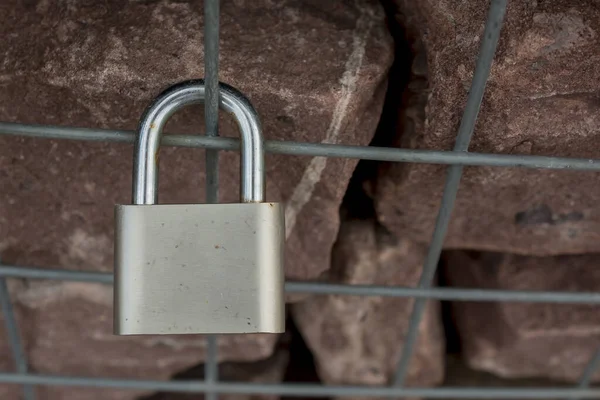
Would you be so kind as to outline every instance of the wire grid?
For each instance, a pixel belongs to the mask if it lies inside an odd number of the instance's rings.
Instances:
[[[354,386],[328,386],[312,384],[277,384],[222,382],[218,380],[217,341],[215,335],[208,335],[205,381],[168,381],[113,379],[46,375],[29,373],[6,284],[6,277],[58,280],[112,284],[114,275],[108,273],[55,270],[0,264],[0,303],[16,368],[15,373],[0,373],[0,383],[22,384],[25,400],[35,400],[34,385],[56,385],[160,391],[205,393],[208,400],[216,400],[219,393],[240,394],[264,394],[303,397],[352,396],[387,397],[470,398],[571,399],[600,398],[600,389],[590,388],[591,377],[600,366],[600,348],[591,358],[578,383],[571,388],[540,387],[519,389],[462,387],[408,388],[404,385],[427,300],[540,302],[570,304],[600,304],[600,293],[586,292],[526,291],[449,288],[436,288],[432,286],[462,174],[463,165],[600,171],[600,159],[586,159],[534,156],[468,153],[468,149],[495,53],[508,0],[491,0],[484,33],[471,87],[453,151],[449,152],[277,141],[266,141],[264,150],[270,153],[309,156],[338,157],[394,162],[433,163],[449,165],[441,204],[418,287],[355,285],[309,282],[286,282],[285,289],[287,293],[301,293],[415,298],[406,339],[391,385],[376,387]],[[239,139],[218,138],[218,76],[219,0],[205,0],[205,78],[207,93],[205,108],[206,136],[169,135],[162,139],[163,146],[207,148],[207,202],[218,202],[218,150],[239,151]],[[4,123],[0,122],[0,134],[55,139],[94,141],[134,142],[135,132]]]

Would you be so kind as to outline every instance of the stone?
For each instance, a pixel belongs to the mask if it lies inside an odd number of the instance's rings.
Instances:
[[[470,148],[472,152],[594,158],[598,158],[595,132],[600,128],[600,117],[597,111],[600,99],[600,54],[597,50],[600,43],[600,12],[594,0],[579,1],[527,2],[509,1],[504,27]],[[446,248],[507,252],[537,256],[599,252],[600,215],[595,211],[600,193],[597,189],[598,173],[587,172],[488,167],[466,167],[445,244]],[[396,137],[387,144],[413,149],[451,150],[456,136],[478,54],[489,2],[485,0],[449,3],[444,0],[407,1],[396,0],[398,20],[405,25],[414,61],[408,88],[397,119]],[[383,164],[373,188],[379,221],[397,235],[421,242],[429,242],[440,202],[445,174],[445,166],[407,164]]]
[[[0,5],[3,63],[0,72],[0,121],[116,129],[134,129],[145,107],[165,88],[177,82],[203,76],[203,3],[166,0],[151,2],[80,2],[75,5],[66,2],[9,0]],[[377,1],[336,4],[330,2],[289,0],[281,2],[240,0],[221,5],[220,79],[242,90],[258,110],[266,139],[365,145],[372,139],[381,110],[394,49],[384,22],[384,13]],[[132,155],[131,145],[1,137],[0,166],[4,196],[0,205],[0,249],[6,262],[110,271],[112,255],[113,204],[130,202]],[[328,268],[329,255],[338,227],[337,210],[356,162],[351,160],[267,155],[267,200],[286,202],[288,256],[287,275],[297,279],[315,277]],[[161,151],[161,202],[200,202],[204,197],[203,150],[166,148]],[[239,202],[239,158],[236,152],[221,153],[221,201]],[[168,132],[193,133],[203,130],[201,106],[176,114],[166,128]],[[237,128],[230,117],[222,116],[221,135],[238,137]]]
[[[363,297],[332,295],[315,296],[292,305],[292,314],[298,327],[315,358],[317,370],[322,381],[327,384],[372,385],[384,385],[390,383],[400,356],[406,333],[414,299],[383,297]],[[394,285],[415,286],[421,273],[424,254],[424,247],[408,240],[397,240],[388,234],[372,219],[343,220],[338,238],[332,254],[332,267],[329,277],[332,281],[350,284]],[[428,303],[427,310],[420,327],[419,337],[407,378],[407,383],[412,386],[431,386],[441,383],[444,373],[444,334],[441,326],[439,304],[433,301]]]
[[[219,365],[219,380],[226,382],[243,382],[266,383],[276,384],[283,381],[290,357],[289,350],[284,344],[285,340],[282,340],[277,346],[273,353],[267,358],[252,362],[224,362]],[[139,400],[190,400],[203,398],[205,396],[199,394],[173,393],[160,392]],[[227,400],[278,400],[278,396],[270,395],[220,394],[218,399]],[[201,364],[175,376],[175,380],[200,380],[204,379],[204,365]]]
[[[563,382],[550,381],[546,379],[537,378],[521,379],[504,379],[488,373],[471,369],[464,362],[457,354],[448,354],[446,360],[446,368],[447,374],[444,382],[444,386],[459,387],[475,387],[483,389],[499,388],[512,389],[521,389],[547,387],[569,387]],[[502,400],[498,398],[481,397],[472,400]],[[548,396],[539,400],[549,400]]]
[[[206,353],[206,339],[201,335],[178,336],[170,335],[135,337],[129,336],[116,336],[112,334],[112,288],[102,284],[67,282],[50,282],[32,281],[24,283],[12,281],[11,290],[15,311],[23,323],[21,329],[30,368],[38,373],[55,375],[131,379],[150,379],[167,380],[174,373],[198,364],[198,360],[204,360]],[[250,335],[223,335],[218,338],[218,355],[220,362],[233,360],[249,362],[269,358],[280,336],[267,334]],[[146,392],[136,391],[78,388],[52,387],[40,387],[38,390],[41,398],[53,400],[65,399],[77,393],[77,398],[88,399],[133,399]],[[4,331],[0,337],[5,342]]]
[[[174,83],[203,76],[203,3],[172,0],[123,2],[119,0],[91,1],[8,0],[0,2],[0,54],[0,121],[125,130],[134,130],[143,111],[156,95]],[[260,115],[266,140],[367,145],[373,136],[382,107],[394,48],[385,24],[383,10],[377,0],[338,3],[313,0],[305,1],[236,0],[221,3],[220,78],[248,95]],[[113,205],[130,203],[132,158],[132,145],[120,143],[65,141],[2,136],[0,142],[0,255],[6,264],[112,272],[113,244]],[[111,337],[109,289],[86,289],[73,283],[50,284],[46,290],[32,283],[37,297],[33,309],[25,307],[24,333],[33,367],[51,373],[103,376],[131,373],[140,377],[168,377],[176,371],[202,361],[204,341],[200,338],[127,339]],[[357,160],[270,155],[266,156],[267,200],[286,202],[287,276],[294,279],[316,278],[329,268],[330,251],[338,231],[338,209]],[[204,197],[203,150],[165,147],[161,152],[160,198],[163,203],[200,202]],[[223,355],[238,361],[267,356],[274,339],[222,337]],[[238,201],[239,154],[233,152],[220,153],[221,201]],[[170,133],[201,133],[204,112],[199,106],[176,114],[165,129]],[[220,129],[222,136],[240,136],[230,117],[222,115]],[[30,290],[14,295],[30,302]],[[102,298],[78,303],[83,294]]]
[[[600,316],[597,305],[576,305],[540,303],[491,302],[452,302],[453,316],[461,342],[463,355],[472,368],[493,373],[504,378],[548,378],[566,381],[577,381],[591,358],[600,347]],[[457,251],[450,251],[444,257],[446,281],[452,286],[491,289],[536,291],[574,291],[597,292],[600,287],[600,272],[597,267],[598,255],[532,257],[497,253]],[[600,380],[600,370],[595,375],[595,380]]]

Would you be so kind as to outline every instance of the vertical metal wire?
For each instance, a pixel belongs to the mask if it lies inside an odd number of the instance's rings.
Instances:
[[[206,90],[205,113],[205,130],[207,136],[218,136],[219,96],[219,56],[220,0],[205,0],[204,5],[204,57]],[[206,197],[207,203],[217,203],[219,199],[218,187],[219,183],[219,174],[218,165],[219,155],[218,150],[206,149]],[[209,385],[218,381],[218,339],[216,335],[208,335],[207,340],[207,348],[205,366],[205,380]],[[206,394],[206,400],[218,400],[218,394],[209,390]]]
[[[4,316],[5,324],[8,340],[15,363],[17,372],[21,374],[26,374],[28,371],[27,360],[24,352],[14,314],[7,286],[6,279],[2,277],[0,280],[0,302],[2,313]],[[35,398],[34,388],[30,385],[23,385],[23,394],[25,400],[34,400]]]
[[[219,65],[219,34],[220,0],[205,0],[204,5],[204,55],[206,94],[205,107],[205,127],[207,136],[218,136],[219,96],[219,79],[218,75]],[[207,203],[215,203],[219,202],[218,193],[219,178],[218,161],[219,155],[218,150],[206,149],[206,193]]]
[[[467,152],[474,129],[499,38],[506,7],[507,0],[492,0],[488,15],[479,55],[464,113],[461,122],[453,151],[458,152]],[[443,195],[432,238],[424,264],[423,271],[419,283],[419,288],[427,288],[431,287],[436,271],[457,193],[463,169],[462,165],[452,165],[448,169]],[[411,359],[418,336],[419,326],[425,312],[427,299],[416,299],[411,315],[405,342],[392,384],[394,387],[404,386]]]
[[[576,388],[581,389],[585,389],[589,388],[592,378],[594,374],[600,367],[600,349],[598,349],[589,362],[584,370]],[[579,400],[579,397],[573,397],[569,400]]]

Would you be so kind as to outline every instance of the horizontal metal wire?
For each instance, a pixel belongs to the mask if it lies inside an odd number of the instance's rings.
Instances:
[[[548,387],[524,388],[479,388],[457,387],[419,388],[377,387],[357,386],[328,386],[309,384],[275,384],[228,382],[218,382],[211,384],[201,381],[161,381],[99,378],[71,377],[31,374],[0,373],[0,383],[29,384],[57,386],[79,386],[101,388],[111,388],[192,393],[213,392],[232,394],[262,394],[301,397],[331,397],[346,396],[357,397],[362,396],[381,397],[399,396],[406,397],[449,398],[476,399],[560,399],[570,397],[585,399],[600,398],[600,389],[596,388],[587,389]]]
[[[302,293],[328,295],[372,296],[433,299],[447,301],[497,301],[543,303],[578,304],[600,304],[600,293],[590,292],[525,291],[457,288],[442,287],[428,288],[416,288],[396,286],[361,285],[336,284],[321,282],[304,282],[288,281],[285,285],[286,293]],[[113,284],[113,273],[75,271],[26,267],[7,265],[0,265],[0,276],[18,278],[57,280]]]
[[[265,151],[269,153],[289,155],[360,159],[378,161],[480,166],[505,167],[516,167],[540,169],[564,169],[588,171],[600,171],[600,159],[590,159],[521,155],[513,155],[421,150],[394,148],[313,143],[304,143],[288,141],[265,141]],[[132,131],[80,128],[34,125],[0,122],[0,135],[10,135],[51,139],[61,139],[87,141],[103,141],[133,143],[136,134]],[[161,144],[166,146],[189,147],[238,151],[240,144],[239,139],[232,138],[186,135],[165,135]]]

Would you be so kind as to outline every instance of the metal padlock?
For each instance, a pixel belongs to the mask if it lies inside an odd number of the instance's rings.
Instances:
[[[157,204],[158,154],[163,128],[171,115],[184,106],[205,102],[205,86],[201,79],[175,85],[161,94],[146,111],[140,123],[134,151],[133,205],[117,205],[115,209],[115,288],[114,332],[119,335],[143,334],[240,333],[275,333],[284,331],[284,291],[283,260],[285,232],[283,207],[278,203],[265,203],[265,184],[263,139],[259,119],[251,103],[237,90],[224,84],[220,84],[220,107],[234,116],[241,131],[241,171],[240,204]]]

